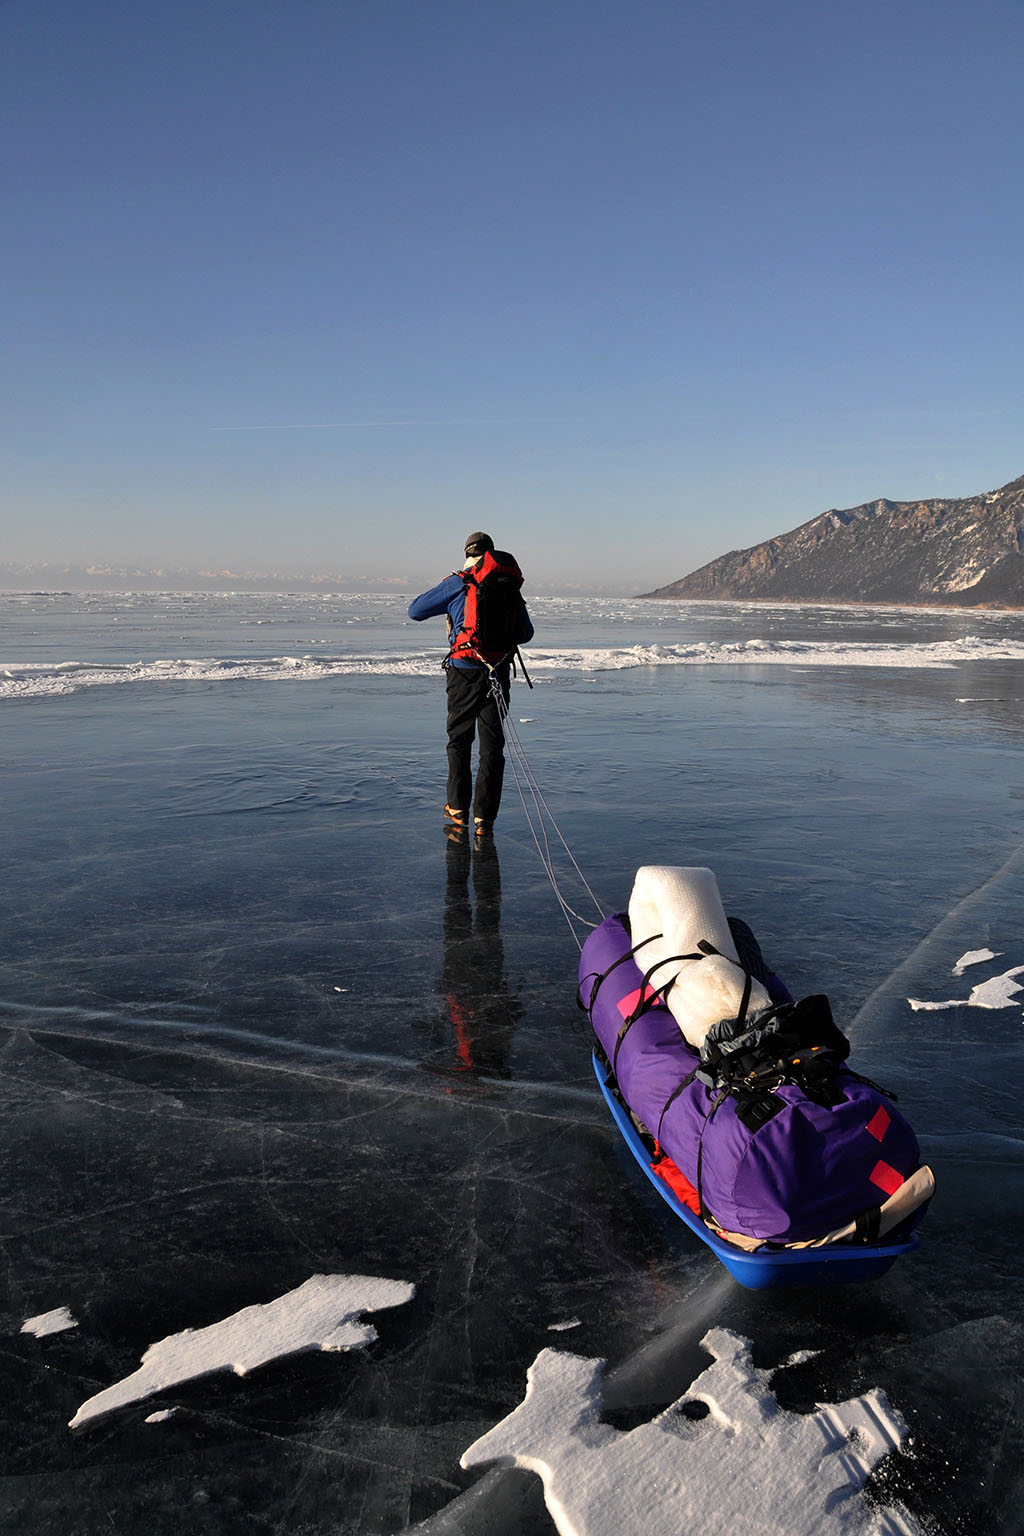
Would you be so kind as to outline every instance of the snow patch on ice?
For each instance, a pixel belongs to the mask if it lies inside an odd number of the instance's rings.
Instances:
[[[937,1011],[964,1006],[970,1006],[995,1010],[1019,1005],[1017,996],[1022,990],[1021,984],[1014,981],[1014,977],[1024,972],[1024,964],[1012,968],[974,987],[968,998],[931,1001],[914,998],[907,998],[913,1011]]]
[[[143,1355],[140,1369],[84,1402],[69,1423],[72,1428],[168,1388],[224,1369],[239,1375],[284,1356],[310,1350],[342,1351],[363,1347],[377,1339],[376,1330],[359,1316],[409,1302],[416,1290],[411,1283],[358,1275],[314,1275],[298,1288],[264,1305],[251,1305],[223,1321],[195,1331],[188,1329],[153,1344]]]
[[[886,1454],[901,1447],[907,1429],[878,1388],[840,1405],[822,1404],[814,1414],[800,1415],[781,1408],[769,1387],[771,1373],[753,1367],[750,1342],[730,1331],[714,1327],[701,1342],[715,1359],[681,1398],[648,1423],[625,1433],[601,1422],[603,1361],[545,1349],[530,1366],[524,1403],[465,1451],[460,1464],[466,1469],[492,1462],[533,1470],[543,1479],[547,1507],[562,1536],[620,1536],[624,1532],[663,1536],[698,1530],[702,1536],[777,1536],[783,1524],[788,1536],[828,1532],[875,1536],[921,1536],[920,1528],[903,1510],[873,1507],[861,1493],[869,1474]],[[684,1408],[702,1404],[703,1416],[689,1417]]]
[[[995,952],[988,948],[966,951],[955,964],[952,969],[952,974],[959,977],[968,967],[997,958],[999,952]]]
[[[77,1321],[67,1307],[61,1307],[25,1320],[20,1331],[41,1337],[50,1335],[78,1327]]]
[[[566,1320],[555,1322],[548,1325],[548,1331],[566,1331],[574,1329],[581,1325],[581,1321],[578,1317]]]

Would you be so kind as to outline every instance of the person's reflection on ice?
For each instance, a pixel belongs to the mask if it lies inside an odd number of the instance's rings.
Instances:
[[[446,849],[446,888],[443,919],[443,958],[439,989],[452,1055],[442,1068],[452,1072],[505,1077],[509,1076],[508,1058],[517,1021],[523,1009],[508,987],[500,927],[501,909],[500,869],[496,847],[491,836],[477,837],[471,845],[467,832],[451,831]]]

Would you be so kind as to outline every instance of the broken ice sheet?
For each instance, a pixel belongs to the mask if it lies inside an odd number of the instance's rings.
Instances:
[[[1024,971],[1024,965],[1018,965],[974,987],[968,998],[928,1001],[911,997],[907,999],[913,1011],[938,1011],[963,1006],[970,1006],[995,1010],[1017,1005],[1022,986],[1013,979]]]
[[[69,1330],[78,1327],[77,1322],[67,1307],[61,1307],[25,1320],[20,1331],[42,1337]]]
[[[952,968],[952,974],[956,976],[962,975],[965,969],[973,965],[985,962],[998,957],[998,953],[988,948],[975,949],[965,952]]]
[[[376,1330],[359,1315],[397,1306],[410,1300],[416,1288],[410,1283],[359,1275],[314,1275],[298,1288],[264,1305],[253,1305],[220,1322],[195,1331],[187,1329],[155,1343],[144,1353],[140,1369],[84,1402],[70,1422],[71,1429],[168,1388],[224,1369],[240,1375],[278,1358],[309,1350],[346,1350],[362,1347],[376,1340]]]
[[[777,1536],[782,1529],[792,1536],[828,1531],[878,1536],[921,1536],[919,1527],[904,1510],[874,1507],[862,1494],[864,1483],[881,1458],[901,1446],[906,1433],[903,1421],[877,1388],[845,1403],[820,1405],[814,1414],[800,1415],[779,1407],[769,1385],[771,1373],[753,1367],[750,1342],[729,1330],[713,1327],[701,1342],[714,1358],[683,1397],[646,1424],[624,1433],[601,1421],[603,1361],[545,1349],[532,1364],[524,1403],[465,1451],[460,1464],[467,1469],[491,1462],[533,1470],[543,1479],[546,1505],[562,1536],[612,1536],[641,1531],[647,1536],[678,1536],[681,1531],[699,1531],[702,1536]]]

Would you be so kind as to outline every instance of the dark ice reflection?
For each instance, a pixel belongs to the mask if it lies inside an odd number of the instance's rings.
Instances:
[[[509,1057],[517,1021],[524,1010],[509,986],[501,927],[501,871],[495,837],[488,835],[472,836],[466,828],[451,828],[446,833],[442,956],[438,988],[440,1006],[436,1026],[426,1029],[437,1054],[424,1064],[438,1071],[503,1078],[510,1075]]]

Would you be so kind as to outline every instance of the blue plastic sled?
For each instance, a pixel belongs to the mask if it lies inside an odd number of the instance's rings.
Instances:
[[[661,1197],[694,1234],[705,1243],[734,1278],[746,1288],[760,1290],[812,1285],[865,1282],[883,1275],[899,1257],[918,1247],[919,1239],[915,1232],[896,1242],[872,1245],[834,1244],[827,1248],[790,1250],[773,1248],[749,1254],[716,1236],[693,1211],[681,1202],[666,1182],[651,1169],[651,1155],[612,1086],[608,1070],[595,1054],[593,1062],[596,1077],[616,1124],[632,1154]]]

